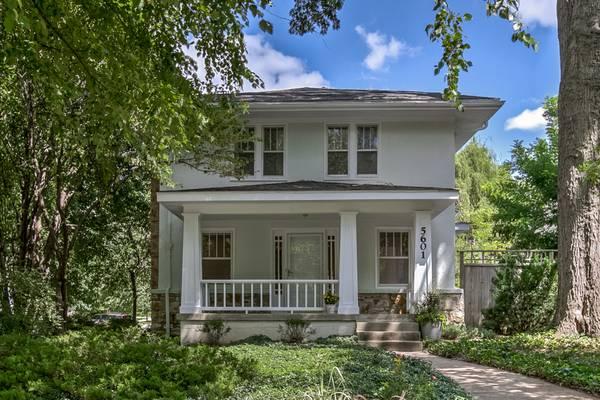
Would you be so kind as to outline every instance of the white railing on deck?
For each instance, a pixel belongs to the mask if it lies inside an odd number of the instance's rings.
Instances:
[[[202,310],[207,311],[291,311],[321,311],[324,307],[323,296],[328,292],[337,293],[338,280],[257,280],[233,279],[231,280],[201,280],[202,290]]]

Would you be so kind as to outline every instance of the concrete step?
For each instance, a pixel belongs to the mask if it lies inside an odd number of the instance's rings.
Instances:
[[[411,352],[422,351],[423,345],[421,341],[397,340],[370,340],[366,341],[359,341],[359,343],[367,346],[374,347],[391,351],[407,352]]]
[[[413,321],[357,321],[356,326],[357,331],[420,331],[417,323]]]
[[[404,321],[415,322],[415,316],[408,314],[385,314],[381,313],[379,314],[362,314],[357,317],[357,321],[371,322],[388,321]]]
[[[368,341],[376,340],[375,341],[387,340],[410,341],[420,341],[421,337],[420,332],[416,331],[357,331],[357,333],[359,340]]]

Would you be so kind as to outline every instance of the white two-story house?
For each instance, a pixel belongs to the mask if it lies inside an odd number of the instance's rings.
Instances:
[[[454,155],[504,103],[495,98],[463,96],[463,113],[436,93],[396,91],[301,88],[288,90],[242,93],[238,97],[249,104],[247,126],[257,139],[243,147],[241,156],[247,160],[247,176],[241,180],[203,173],[183,165],[174,165],[175,187],[161,186],[156,196],[160,208],[155,219],[158,235],[153,282],[153,320],[155,327],[167,326],[171,333],[181,333],[183,343],[200,340],[199,325],[208,319],[223,318],[230,322],[232,340],[255,334],[275,335],[280,320],[292,314],[313,320],[317,336],[354,333],[355,321],[366,315],[408,314],[425,292],[435,289],[445,297],[448,309],[457,305],[462,290],[455,288],[454,242],[455,186]],[[323,295],[330,291],[340,295],[336,314],[324,314]]]

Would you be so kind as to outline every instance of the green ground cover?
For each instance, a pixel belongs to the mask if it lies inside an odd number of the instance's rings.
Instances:
[[[46,338],[15,334],[0,336],[0,399],[264,399],[343,399],[358,393],[369,399],[386,399],[404,393],[406,399],[445,399],[456,400],[469,398],[456,384],[431,369],[429,365],[421,361],[396,358],[393,354],[359,346],[353,339],[331,339],[309,344],[295,345],[256,340],[252,343],[242,343],[228,346],[214,347],[204,345],[180,347],[175,339],[167,339],[144,333],[138,329],[111,330],[96,328],[90,328]]]

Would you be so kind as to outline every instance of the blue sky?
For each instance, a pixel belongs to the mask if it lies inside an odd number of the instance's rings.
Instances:
[[[287,34],[288,15],[292,0],[278,0],[265,16],[275,25],[273,35],[262,34],[254,24],[247,31],[249,66],[263,78],[267,89],[307,86],[326,86],[340,88],[367,88],[434,91],[441,91],[444,87],[443,75],[433,76],[433,68],[441,53],[439,45],[431,43],[424,32],[425,25],[433,19],[432,0],[347,0],[340,15],[341,28],[326,35],[312,34],[301,37]],[[512,29],[510,24],[497,18],[485,17],[485,0],[450,0],[451,5],[473,14],[473,21],[465,25],[465,33],[472,48],[465,54],[474,64],[469,72],[462,75],[461,93],[498,97],[506,101],[504,107],[493,117],[487,129],[478,133],[476,137],[493,149],[499,161],[510,157],[510,149],[514,139],[529,142],[544,134],[540,108],[545,97],[557,94],[559,84],[559,60],[555,10],[556,0],[521,0],[522,17],[540,44],[538,53],[510,41]]]

